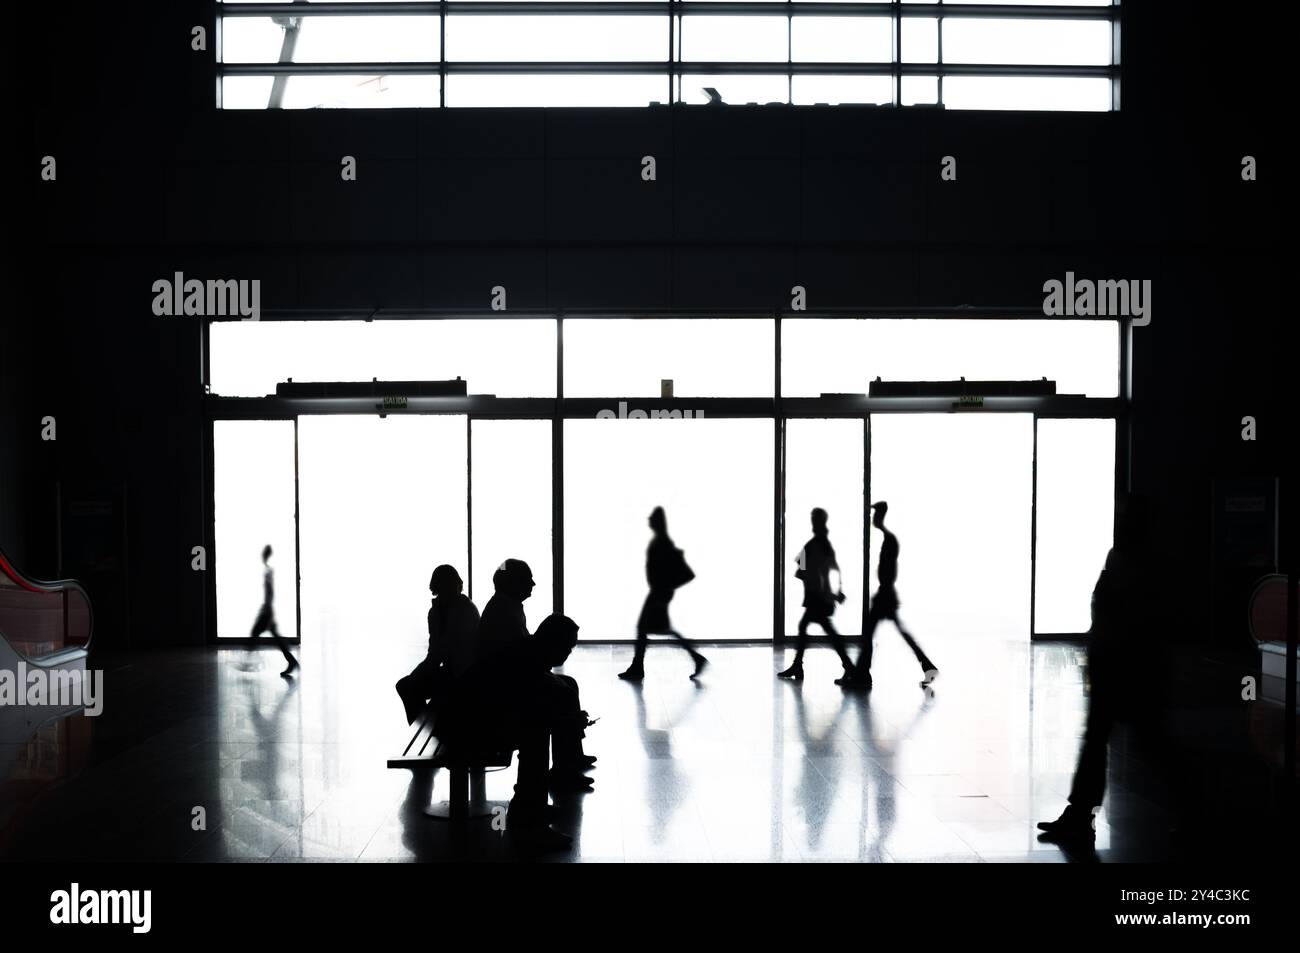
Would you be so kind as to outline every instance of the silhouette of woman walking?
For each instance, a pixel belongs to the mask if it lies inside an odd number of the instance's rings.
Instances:
[[[624,680],[639,681],[644,678],[643,662],[649,634],[670,634],[691,656],[696,667],[690,678],[697,678],[708,663],[706,658],[693,647],[692,643],[672,626],[668,612],[668,605],[677,589],[694,579],[694,573],[686,563],[682,551],[675,546],[667,533],[665,512],[662,507],[656,507],[648,519],[654,535],[647,549],[646,571],[649,591],[637,624],[637,639],[634,659],[629,668],[617,676]]]
[[[854,669],[843,640],[830,619],[837,604],[843,603],[845,597],[838,584],[832,592],[830,573],[840,574],[834,550],[829,540],[826,511],[820,507],[811,510],[812,538],[805,544],[796,561],[798,566],[796,576],[804,585],[803,614],[798,623],[798,638],[795,659],[790,667],[779,673],[778,677],[800,680],[804,677],[803,658],[806,647],[808,626],[813,623],[818,624],[830,639],[841,661],[846,675],[853,675]]]
[[[274,598],[274,571],[270,564],[273,549],[268,543],[262,551],[262,559],[264,566],[264,600],[250,632],[250,638],[258,638],[264,631],[271,634],[287,663],[286,667],[280,675],[287,678],[300,666],[289,650],[288,643],[280,634],[276,623],[273,606]]]

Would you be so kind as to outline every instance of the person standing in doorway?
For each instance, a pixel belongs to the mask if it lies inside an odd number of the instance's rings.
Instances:
[[[798,568],[795,575],[804,584],[803,614],[798,623],[798,640],[794,662],[790,667],[779,673],[778,677],[800,680],[804,677],[803,662],[809,624],[816,623],[828,636],[840,659],[846,676],[852,676],[854,669],[844,642],[831,620],[836,605],[844,602],[839,570],[834,549],[829,540],[826,511],[820,507],[811,510],[812,537],[804,546],[796,560]],[[832,587],[831,572],[836,574],[836,585]]]
[[[898,571],[899,544],[897,538],[884,524],[889,505],[884,501],[872,504],[874,526],[882,532],[883,536],[878,565],[878,578],[879,586],[871,603],[863,638],[863,646],[854,672],[836,680],[837,684],[868,688],[873,684],[870,670],[873,652],[874,630],[883,619],[893,623],[914,654],[923,671],[922,688],[927,686],[938,676],[938,670],[913,637],[904,627],[898,617],[899,600],[895,587]]]
[[[279,632],[274,613],[274,571],[270,563],[273,552],[272,546],[267,544],[262,551],[264,590],[263,602],[250,633],[250,638],[257,638],[264,632],[269,632],[286,660],[286,668],[280,673],[282,677],[289,678],[295,670],[300,667],[298,662],[290,652],[288,643]]]
[[[668,612],[668,606],[677,589],[694,579],[694,573],[686,563],[682,551],[675,546],[667,533],[665,512],[662,507],[655,507],[649,518],[649,524],[654,535],[647,549],[646,571],[649,591],[637,624],[637,637],[634,659],[628,669],[619,674],[619,678],[630,681],[641,681],[644,677],[644,657],[649,634],[666,634],[672,636],[691,656],[695,666],[691,679],[697,678],[708,663],[707,659],[695,649],[692,643],[672,626]]]

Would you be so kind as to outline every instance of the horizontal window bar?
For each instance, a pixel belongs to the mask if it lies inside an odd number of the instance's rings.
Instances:
[[[811,75],[824,74],[891,75],[896,66],[889,63],[807,63],[650,61],[580,62],[446,62],[432,61],[420,63],[253,63],[219,64],[219,74],[227,76],[252,75],[388,75],[437,73],[441,70],[448,74],[503,73],[624,73],[693,74],[697,73]],[[902,75],[1069,77],[1111,78],[1120,75],[1118,66],[1071,66],[1006,64],[901,64]]]
[[[447,13],[456,15],[491,14],[668,14],[671,5],[663,0],[543,0],[535,3],[506,0],[449,0],[445,3],[431,2],[401,3],[325,3],[303,4],[273,3],[224,4],[219,7],[219,17],[403,15]],[[780,0],[738,0],[732,3],[715,0],[684,0],[671,6],[674,13],[689,14],[748,15],[796,12],[800,15],[850,15],[1000,19],[1084,19],[1119,20],[1122,7],[1117,6],[1021,5],[936,5],[876,3],[832,3],[800,2],[788,5]]]
[[[409,397],[406,409],[384,408],[373,398],[253,398],[206,396],[204,405],[211,419],[280,419],[302,414],[386,414],[392,416],[417,413],[466,414],[478,418],[553,419],[557,408],[564,419],[591,419],[624,396],[593,398],[502,398],[472,394],[465,397]],[[638,407],[649,409],[689,408],[702,411],[705,418],[852,418],[874,413],[923,413],[952,412],[953,398],[887,398],[859,396],[836,397],[780,397],[781,413],[776,412],[777,398],[636,398]],[[1055,418],[1119,418],[1125,409],[1121,398],[1091,398],[1075,396],[1047,397],[985,397],[983,406],[965,413],[1034,413]]]

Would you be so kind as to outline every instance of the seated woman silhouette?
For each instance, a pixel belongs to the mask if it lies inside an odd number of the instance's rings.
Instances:
[[[677,589],[694,579],[694,573],[686,563],[682,551],[675,546],[667,533],[665,512],[662,507],[655,507],[648,520],[654,535],[647,549],[646,572],[649,590],[637,624],[637,636],[634,659],[628,669],[618,675],[620,679],[638,682],[644,678],[644,658],[649,634],[670,634],[691,656],[695,665],[691,678],[697,678],[708,663],[707,659],[693,647],[693,643],[672,627],[668,612],[668,605]]]
[[[464,673],[474,661],[477,635],[480,619],[478,611],[471,600],[463,594],[463,581],[453,566],[443,564],[436,567],[428,584],[433,599],[427,618],[429,638],[427,655],[408,675],[398,680],[395,687],[404,708],[408,724],[413,723],[431,698],[444,695],[451,681]]]

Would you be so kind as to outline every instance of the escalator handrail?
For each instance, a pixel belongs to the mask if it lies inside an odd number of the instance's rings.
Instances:
[[[88,631],[85,643],[76,647],[84,649],[88,648],[93,637],[94,627],[94,614],[93,603],[88,592],[82,584],[74,579],[50,580],[39,580],[33,579],[18,571],[0,549],[0,570],[21,588],[36,593],[56,593],[68,590],[79,592],[85,603],[88,615]]]

